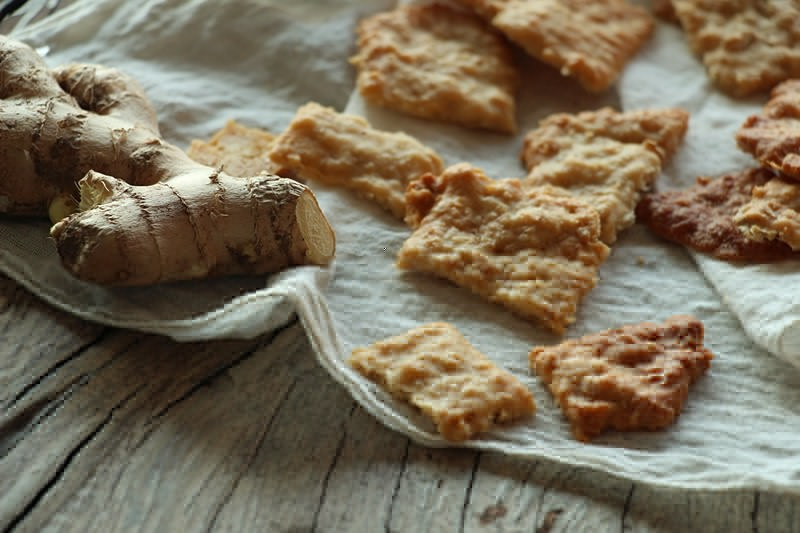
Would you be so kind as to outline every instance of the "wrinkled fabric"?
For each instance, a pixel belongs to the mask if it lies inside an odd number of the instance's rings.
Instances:
[[[692,489],[759,488],[800,493],[800,466],[796,450],[800,435],[800,372],[781,357],[793,334],[777,335],[768,316],[790,318],[792,309],[780,307],[778,295],[789,297],[793,264],[782,265],[783,273],[756,268],[739,270],[691,255],[678,246],[657,239],[639,225],[624,231],[600,271],[600,283],[585,299],[567,337],[681,313],[695,314],[706,326],[706,344],[716,355],[710,371],[693,386],[686,409],[674,425],[662,432],[607,433],[589,444],[575,441],[560,410],[527,365],[531,347],[560,341],[546,330],[445,281],[426,275],[402,272],[394,266],[396,253],[411,230],[387,213],[351,193],[311,183],[337,234],[337,257],[333,268],[304,267],[269,277],[194,282],[154,288],[109,290],[78,283],[62,272],[44,224],[3,219],[0,223],[0,269],[55,306],[100,323],[160,333],[184,340],[258,335],[298,316],[321,365],[366,409],[387,426],[427,446],[448,446],[427,419],[353,372],[344,361],[351,350],[436,319],[454,323],[479,350],[519,377],[533,392],[539,409],[532,419],[493,431],[460,445],[534,460],[547,459],[595,469],[644,483]],[[16,36],[49,49],[47,58],[53,65],[70,60],[101,62],[123,69],[140,80],[157,108],[165,137],[181,146],[208,136],[231,118],[278,133],[289,123],[297,107],[310,100],[364,116],[379,128],[410,133],[438,151],[448,164],[468,160],[496,178],[525,175],[519,157],[523,134],[551,112],[595,109],[607,104],[626,107],[685,105],[692,111],[689,138],[659,180],[659,186],[688,184],[695,172],[723,172],[749,160],[728,147],[726,133],[761,102],[731,103],[709,87],[698,62],[688,54],[681,32],[665,26],[626,70],[616,92],[591,96],[550,68],[518,54],[523,80],[518,108],[519,134],[511,137],[418,120],[369,106],[353,91],[354,73],[346,62],[354,47],[353,26],[358,17],[392,5],[392,1],[312,2],[178,0],[148,1],[137,5],[113,1],[81,0]],[[768,305],[758,306],[750,288],[758,287]]]

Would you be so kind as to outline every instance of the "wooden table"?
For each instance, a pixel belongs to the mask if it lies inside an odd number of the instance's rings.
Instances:
[[[657,489],[584,469],[545,461],[523,461],[490,453],[421,447],[380,425],[318,366],[299,323],[254,341],[181,344],[160,337],[98,326],[53,309],[9,279],[0,278],[0,531],[200,531],[331,532],[518,531],[547,533],[560,531],[800,532],[800,497],[753,491],[712,493]],[[2,34],[31,17],[42,17],[68,2],[38,1],[0,24]]]

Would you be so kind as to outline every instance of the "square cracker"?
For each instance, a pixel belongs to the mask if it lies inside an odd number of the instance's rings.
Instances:
[[[515,94],[518,83],[518,76],[510,48],[502,36],[473,14],[444,4],[433,4],[407,5],[365,19],[358,25],[358,53],[350,60],[358,69],[357,88],[367,102],[418,117],[507,133],[516,131],[515,110]]]
[[[688,397],[689,386],[709,368],[713,355],[703,344],[704,327],[700,321],[690,316],[678,315],[668,319],[662,324],[648,322],[625,326],[567,341],[553,347],[534,347],[529,356],[532,368],[547,386],[569,421],[574,435],[578,440],[587,441],[610,429],[625,431],[662,429],[673,423],[680,414]]]
[[[521,157],[530,174],[523,180],[526,186],[555,185],[589,203],[599,212],[601,220],[601,238],[607,245],[614,243],[619,232],[632,225],[635,220],[634,210],[641,194],[648,189],[661,172],[662,162],[671,157],[684,137],[688,126],[688,113],[679,109],[648,109],[621,113],[609,108],[575,114],[555,114],[541,121],[539,127],[526,135]]]
[[[701,58],[712,81],[724,91],[734,96],[743,96],[767,90],[783,80],[800,76],[800,26],[797,22],[800,17],[800,4],[795,0],[701,0],[672,0],[675,12],[687,35],[691,48]]]
[[[776,177],[771,179],[764,184],[753,188],[751,199],[739,208],[734,217],[734,222],[746,238],[761,242],[777,240],[784,242],[794,251],[800,250],[800,182],[784,180]]]
[[[454,326],[442,321],[420,326],[400,335],[377,342],[368,347],[354,349],[348,361],[358,372],[379,385],[393,396],[414,406],[432,419],[441,435],[451,441],[464,441],[479,433],[487,431],[499,423],[507,423],[535,414],[535,404],[531,392],[512,374],[500,368],[472,345]]]
[[[442,160],[435,152],[407,134],[399,132],[387,132],[372,128],[366,120],[358,116],[341,114],[332,109],[312,102],[301,107],[285,131],[275,140],[269,155],[274,164],[287,168],[302,178],[311,179],[352,190],[374,201],[400,219],[405,216],[405,189],[410,181],[426,173],[439,174],[443,168]]]
[[[196,139],[192,141],[187,151],[187,155],[195,161],[208,166],[221,168],[226,174],[239,177],[246,177],[255,176],[264,172],[279,173],[281,169],[269,160],[268,154],[274,140],[274,135],[262,129],[245,126],[231,119],[207,141]]]
[[[593,92],[601,92],[607,89],[616,81],[625,65],[649,38],[654,28],[654,20],[650,13],[642,7],[633,5],[624,0],[458,0],[463,4],[470,6],[504,34],[534,57],[559,69],[562,74],[574,78],[586,89]]]
[[[782,82],[773,89],[769,100],[764,107],[761,114],[748,117],[737,132],[736,140],[739,147],[756,158],[761,165],[778,171],[791,178],[800,180],[800,79]]]
[[[492,180],[476,167],[463,163],[448,167],[441,176],[426,175],[410,184],[407,195],[408,213],[406,220],[415,230],[402,246],[397,259],[398,268],[430,273],[449,280],[493,302],[500,303],[522,317],[541,322],[556,333],[561,333],[574,321],[579,301],[597,284],[599,267],[609,254],[609,248],[599,240],[600,224],[598,213],[585,202],[550,187],[525,188],[519,179]]]

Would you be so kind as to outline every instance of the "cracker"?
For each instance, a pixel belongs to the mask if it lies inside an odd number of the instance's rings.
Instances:
[[[262,129],[245,126],[231,119],[207,141],[196,139],[192,141],[187,151],[187,155],[194,160],[208,166],[220,168],[226,173],[232,176],[243,177],[255,176],[264,172],[277,173],[281,171],[280,167],[272,163],[268,158],[268,154],[274,140],[274,135]]]
[[[599,214],[585,202],[550,187],[525,188],[519,179],[492,180],[477,168],[464,163],[450,166],[441,176],[426,175],[410,184],[407,195],[408,210],[407,222],[416,229],[401,247],[397,262],[398,268],[429,273],[447,279],[493,302],[500,303],[522,317],[542,323],[556,333],[561,333],[574,321],[579,302],[597,283],[599,267],[608,255],[610,249],[599,240],[600,229]]]
[[[655,15],[661,19],[671,23],[679,23],[672,0],[653,0],[652,5],[652,9]]]
[[[691,316],[677,315],[660,324],[649,322],[625,326],[567,341],[553,347],[534,347],[529,356],[532,368],[547,386],[569,421],[575,438],[582,441],[589,441],[609,429],[623,431],[660,430],[674,423],[687,401],[690,385],[708,370],[714,355],[703,345],[704,327],[700,321]]]
[[[753,188],[751,199],[740,208],[734,217],[734,221],[742,233],[748,238],[758,242],[777,240],[784,242],[794,251],[800,250],[800,182],[783,180],[779,178],[772,178],[763,185]]]
[[[289,169],[299,176],[355,191],[362,196],[368,198],[401,219],[405,216],[405,192],[408,182],[426,173],[439,174],[443,168],[442,160],[435,152],[407,134],[400,132],[386,132],[373,128],[365,119],[353,115],[341,114],[330,108],[314,103],[308,103],[300,108],[286,130],[276,139],[269,155],[274,163]]]
[[[534,57],[557,68],[566,76],[574,78],[586,89],[593,92],[601,92],[607,89],[617,80],[625,65],[649,38],[654,28],[653,18],[646,9],[630,4],[624,0],[459,0],[489,20],[491,24]]]
[[[675,11],[687,35],[690,47],[702,59],[711,80],[726,93],[739,97],[767,90],[784,80],[800,76],[800,26],[796,23],[800,15],[800,4],[795,0],[737,0],[673,0]]]
[[[800,180],[800,80],[789,80],[778,85],[774,88],[768,101],[761,114],[748,117],[737,133],[736,140],[739,147],[756,158],[762,165],[776,170],[787,176]]]
[[[551,184],[562,188],[592,205],[601,214],[601,240],[610,245],[615,241],[619,232],[632,225],[635,221],[634,210],[642,192],[648,189],[661,172],[662,164],[674,154],[688,127],[688,113],[679,109],[663,109],[641,110],[622,113],[609,108],[575,114],[554,114],[540,122],[539,127],[526,135],[521,156],[524,164],[530,172],[523,182],[529,186]]]
[[[433,420],[439,433],[446,439],[452,441],[463,441],[493,428],[497,424],[506,424],[532,415],[536,412],[532,393],[513,375],[500,367],[479,351],[453,325],[442,322],[436,322],[420,326],[400,335],[377,342],[368,347],[354,349],[348,362],[360,373],[400,400],[411,404]]]
[[[779,241],[759,242],[748,238],[738,228],[733,218],[742,205],[750,201],[754,187],[763,185],[774,176],[768,169],[754,168],[720,176],[716,179],[700,176],[695,185],[686,189],[665,191],[645,195],[636,208],[637,220],[648,226],[657,235],[698,251],[726,261],[743,262],[764,262],[782,259],[792,255],[791,247]]]
[[[357,88],[367,102],[422,118],[453,123],[467,127],[487,129],[503,133],[512,133],[516,130],[515,111],[515,94],[519,81],[511,50],[501,35],[472,13],[442,4],[406,5],[365,19],[358,25],[358,51],[351,61],[358,69]]]

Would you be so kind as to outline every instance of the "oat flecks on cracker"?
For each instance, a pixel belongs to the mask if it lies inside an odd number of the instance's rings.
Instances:
[[[633,224],[635,220],[634,211],[641,194],[648,189],[661,172],[662,162],[671,158],[685,134],[688,126],[688,113],[679,109],[654,109],[620,112],[605,108],[576,114],[554,114],[540,122],[539,127],[526,135],[521,157],[530,174],[523,180],[527,187],[548,184],[560,187],[591,204],[601,215],[601,239],[609,245],[616,241],[618,233]]]
[[[205,165],[213,167],[221,167],[225,173],[233,176],[246,177],[255,176],[264,172],[277,173],[290,178],[278,166],[271,163],[268,156],[269,151],[275,138],[273,134],[259,128],[247,127],[231,119],[207,141],[196,139],[192,141],[187,151],[187,155],[194,160]]]
[[[794,251],[800,250],[800,182],[784,180],[776,177],[769,180],[763,185],[754,187],[751,199],[740,208],[734,217],[734,221],[745,237],[759,242],[777,240],[787,243]]]
[[[778,171],[791,178],[800,180],[800,79],[783,82],[773,89],[770,97],[761,114],[748,117],[737,133],[736,140],[739,147],[756,158],[761,165]]]
[[[563,74],[574,78],[589,91],[600,92],[606,90],[617,80],[625,65],[649,38],[654,28],[654,22],[650,13],[642,7],[633,5],[624,0],[458,0],[463,4],[467,5],[486,18],[512,41],[519,45],[531,55],[559,69]]]
[[[701,57],[710,78],[724,91],[734,96],[743,96],[767,90],[784,80],[800,76],[800,26],[797,22],[800,17],[800,4],[795,0],[777,0],[767,1],[745,0],[734,1],[726,0],[673,0],[674,8],[694,52]]]
[[[516,130],[515,109],[515,94],[518,84],[518,75],[510,48],[501,35],[472,13],[439,3],[417,5],[407,5],[364,19],[358,26],[358,52],[351,60],[358,70],[357,87],[366,102],[426,119],[449,122],[468,127],[486,129],[510,134]]]
[[[739,229],[734,221],[734,217],[741,206],[750,201],[754,187],[764,184],[774,177],[771,171],[761,168],[754,168],[721,176],[715,179],[708,177],[699,177],[695,185],[686,189],[662,191],[645,195],[636,208],[637,220],[645,224],[657,235],[687,247],[723,260],[737,262],[762,262],[778,260],[792,255],[791,247],[779,241],[759,242],[746,237]]]
[[[353,115],[341,114],[330,108],[314,103],[308,103],[299,109],[286,130],[276,139],[269,155],[273,162],[291,170],[300,177],[349,189],[371,200],[401,219],[405,216],[405,193],[408,182],[426,173],[439,174],[443,168],[442,160],[434,151],[405,133],[381,131],[372,127],[365,119]]]
[[[414,406],[431,418],[442,436],[449,441],[464,441],[491,429],[498,424],[506,424],[533,415],[536,409],[532,393],[512,374],[502,369],[478,350],[452,325],[444,322],[436,322],[420,326],[400,335],[377,342],[368,347],[355,349],[349,359],[350,365],[367,378],[375,382],[393,396]]]
[[[578,440],[589,441],[609,429],[626,431],[663,429],[672,424],[680,414],[688,397],[689,386],[709,369],[713,355],[703,344],[704,328],[700,321],[690,316],[677,315],[660,324],[648,322],[626,326],[566,341],[554,347],[535,347],[529,355],[532,368],[547,386],[569,421],[574,435]]]
[[[524,187],[519,179],[490,179],[481,170],[462,162],[450,167],[440,176],[426,175],[410,184],[407,196],[409,214],[406,220],[415,230],[402,246],[397,259],[398,268],[428,273],[447,279],[493,302],[500,303],[522,317],[540,322],[556,333],[561,333],[574,321],[579,302],[597,284],[599,267],[608,255],[609,249],[600,239],[600,222],[598,213],[586,203],[554,187]]]

